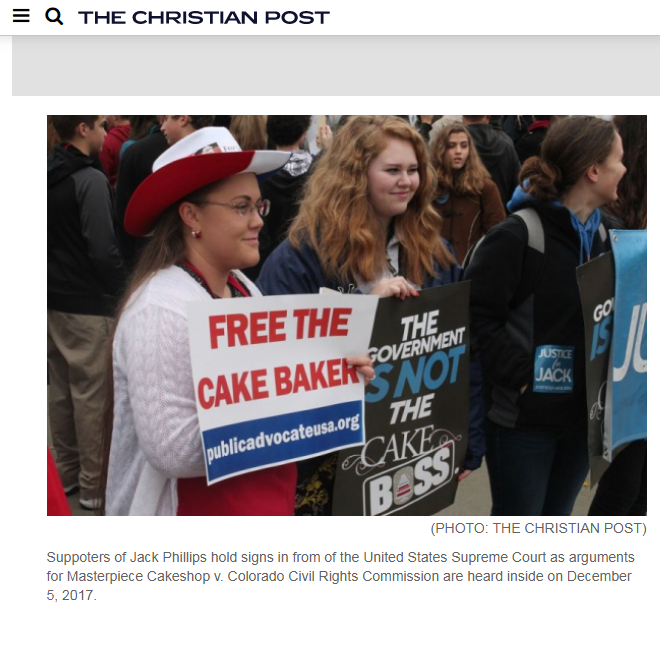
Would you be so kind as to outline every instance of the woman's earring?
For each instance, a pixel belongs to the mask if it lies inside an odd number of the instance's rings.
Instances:
[[[191,230],[192,237],[196,239],[199,239],[201,236],[201,231]]]

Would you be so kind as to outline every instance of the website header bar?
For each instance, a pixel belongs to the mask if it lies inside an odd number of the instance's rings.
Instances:
[[[290,35],[459,35],[497,36],[538,35],[656,35],[659,30],[657,21],[648,16],[650,5],[634,0],[624,3],[595,3],[558,0],[551,5],[534,5],[518,0],[494,4],[480,0],[468,3],[438,3],[413,6],[387,0],[377,4],[344,0],[315,4],[302,0],[290,0],[286,3],[273,0],[253,0],[238,7],[205,0],[197,0],[192,4],[170,1],[151,1],[106,5],[74,0],[35,4],[22,0],[19,8],[5,9],[0,25],[0,35],[60,35]]]

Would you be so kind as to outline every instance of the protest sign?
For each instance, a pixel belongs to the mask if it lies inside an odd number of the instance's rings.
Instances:
[[[613,335],[609,374],[610,389],[606,396],[604,455],[611,462],[613,452],[624,443],[647,438],[647,231],[631,231],[615,230],[610,232],[615,268],[615,291]]]
[[[303,295],[194,302],[188,305],[191,361],[209,485],[232,476],[364,443],[363,378],[344,361],[347,356],[366,355],[377,302],[377,297]]]
[[[463,463],[467,447],[469,395],[469,283],[465,282],[419,292],[421,296],[403,301],[392,298],[379,300],[370,351],[377,376],[366,389],[366,442],[362,448],[343,451],[339,454],[333,501],[333,515],[431,515],[453,503],[457,486],[457,476]]]
[[[588,431],[589,452],[591,472],[591,486],[595,485],[610,464],[603,457],[603,444],[605,420],[605,401],[613,324],[614,292],[614,265],[612,253],[607,253],[578,268],[577,275],[584,315],[585,331],[587,405],[589,410]]]
[[[611,232],[613,253],[609,253],[581,267],[577,271],[585,321],[587,396],[589,411],[589,446],[592,486],[596,483],[610,463],[627,442],[647,438],[647,413],[646,348],[647,344],[646,321],[647,306],[646,231],[616,231]]]

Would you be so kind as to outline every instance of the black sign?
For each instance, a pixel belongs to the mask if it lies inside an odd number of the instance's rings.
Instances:
[[[364,446],[340,452],[333,501],[333,515],[432,515],[453,503],[457,486],[457,476],[462,469],[467,447],[469,395],[469,281],[419,292],[421,296],[403,301],[394,298],[380,299],[371,341],[370,353],[377,376],[366,389],[366,442]]]

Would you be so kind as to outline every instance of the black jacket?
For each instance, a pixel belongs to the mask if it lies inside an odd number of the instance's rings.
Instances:
[[[509,136],[514,143],[517,143],[518,139],[528,132],[528,128],[534,121],[533,116],[529,115],[505,115],[500,117],[500,122],[502,130]]]
[[[48,281],[48,309],[75,314],[113,316],[117,295],[122,289],[122,265],[114,234],[111,190],[107,179],[103,173],[94,167],[96,161],[70,145],[59,145],[48,159],[47,182],[47,226],[48,246],[47,259]]]
[[[152,133],[128,147],[121,156],[115,192],[115,206],[116,210],[115,227],[120,248],[128,273],[133,269],[137,261],[138,256],[148,239],[144,237],[136,237],[128,234],[124,228],[124,217],[129,201],[137,188],[152,172],[153,163],[168,147],[167,140],[155,126]]]
[[[247,275],[256,281],[261,268],[266,260],[279,244],[286,239],[289,227],[299,210],[299,202],[308,176],[308,172],[293,177],[286,169],[281,169],[260,185],[261,193],[263,198],[270,200],[271,204],[270,214],[264,219],[264,226],[260,233],[260,262],[254,269],[247,269]]]
[[[498,187],[504,205],[507,204],[518,184],[518,176],[520,169],[520,163],[513,142],[510,137],[500,130],[494,128],[488,124],[469,124],[468,129],[474,141],[479,154],[492,179]]]
[[[528,158],[540,155],[541,147],[548,131],[549,126],[549,122],[536,122],[530,126],[530,131],[518,139],[515,144],[515,147],[521,166]]]
[[[575,269],[580,265],[580,238],[572,226],[569,210],[557,204],[530,202],[540,215],[544,230],[545,253],[539,253],[527,245],[527,227],[515,217],[510,217],[489,231],[466,269],[465,278],[471,280],[471,310],[473,330],[479,344],[486,386],[488,417],[502,426],[544,431],[550,428],[587,429],[584,325]],[[605,246],[596,233],[591,252],[592,259],[605,251]],[[528,385],[522,396],[519,390]],[[567,356],[557,360],[556,355]]]

